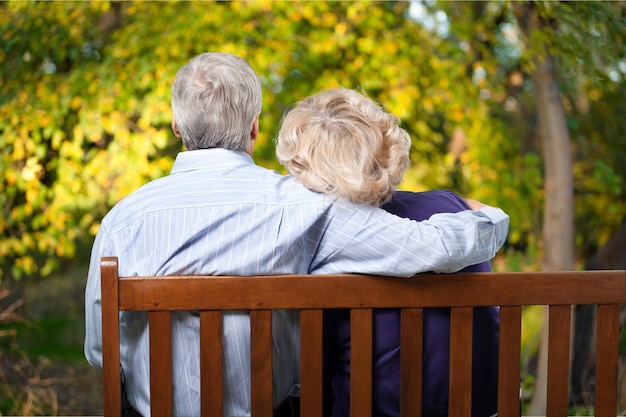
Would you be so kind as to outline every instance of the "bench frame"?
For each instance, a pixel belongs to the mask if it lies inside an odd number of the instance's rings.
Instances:
[[[626,303],[626,271],[531,272],[424,274],[411,278],[397,278],[349,274],[327,275],[297,275],[242,277],[207,276],[143,277],[118,277],[118,258],[106,257],[101,259],[103,342],[104,417],[120,416],[121,397],[119,337],[119,311],[149,311],[152,416],[171,416],[172,401],[171,344],[152,342],[171,339],[171,312],[178,310],[198,310],[200,315],[201,416],[222,416],[222,310],[250,310],[251,346],[252,416],[257,417],[272,417],[272,339],[271,314],[273,309],[300,309],[301,326],[301,416],[306,417],[322,417],[322,318],[324,309],[351,308],[351,416],[371,416],[372,308],[401,308],[401,416],[421,416],[421,369],[422,337],[421,330],[423,307],[451,307],[450,380],[449,416],[471,417],[472,324],[473,306],[500,306],[501,317],[499,367],[498,415],[502,417],[519,417],[519,391],[522,305],[548,305],[549,316],[547,416],[566,416],[568,412],[571,306],[581,304],[597,304],[596,395],[595,416],[614,417],[617,413],[618,354],[620,305]]]

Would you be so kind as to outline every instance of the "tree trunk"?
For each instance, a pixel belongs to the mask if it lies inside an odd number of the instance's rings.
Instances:
[[[539,133],[543,147],[545,196],[543,226],[543,263],[541,268],[545,271],[572,270],[574,266],[574,228],[573,179],[570,137],[567,127],[565,112],[560,98],[559,87],[552,56],[544,48],[542,56],[537,56],[534,60],[535,68],[531,75],[538,118]],[[535,390],[527,415],[546,415],[547,377],[547,320],[544,319]],[[514,10],[520,26],[527,39],[531,39],[533,33],[549,24],[539,14],[532,4],[524,3],[514,3]]]
[[[570,138],[567,127],[565,113],[560,99],[559,88],[554,69],[553,60],[550,55],[546,55],[544,60],[537,63],[537,67],[532,77],[544,155],[544,178],[545,196],[543,224],[543,269],[547,271],[570,270],[574,269],[574,212],[572,160]]]

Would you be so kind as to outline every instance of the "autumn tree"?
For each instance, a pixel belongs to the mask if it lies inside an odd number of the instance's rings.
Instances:
[[[263,165],[280,169],[275,159],[272,141],[284,110],[293,103],[319,90],[339,86],[361,90],[401,117],[414,139],[414,163],[402,187],[413,189],[449,186],[462,151],[449,158],[450,132],[462,124],[468,133],[490,126],[486,106],[462,99],[476,87],[460,81],[465,74],[454,61],[456,52],[408,16],[408,3],[326,2],[184,2],[75,2],[42,3],[17,1],[1,3],[0,28],[3,45],[0,70],[2,76],[0,141],[6,149],[2,156],[1,204],[5,215],[0,223],[0,260],[13,276],[50,273],[62,258],[73,258],[78,252],[84,260],[102,215],[116,202],[148,180],[167,174],[180,144],[170,132],[170,88],[176,69],[194,55],[211,49],[243,55],[258,72],[264,91],[263,111],[255,158]],[[468,193],[472,191],[459,182],[457,189]]]
[[[293,103],[320,90],[339,86],[361,90],[401,118],[412,139],[412,163],[400,187],[412,190],[447,188],[503,208],[512,218],[506,254],[510,263],[495,262],[497,268],[519,268],[512,263],[519,252],[542,257],[544,269],[570,269],[582,264],[625,221],[626,127],[624,94],[626,87],[624,2],[275,2],[35,2],[9,1],[0,3],[0,172],[0,272],[9,277],[50,274],[64,258],[85,262],[101,218],[118,200],[148,181],[167,174],[182,144],[171,134],[170,88],[177,68],[203,51],[217,50],[237,54],[247,59],[260,76],[264,94],[261,131],[254,154],[258,164],[281,170],[275,159],[273,141],[283,112]],[[424,13],[413,13],[421,5]]]
[[[624,123],[606,100],[612,96],[613,107],[624,106],[619,94],[623,81],[623,43],[611,49],[607,37],[623,34],[623,20],[616,22],[620,4],[580,3],[537,6],[552,17],[529,47],[508,2],[435,2],[432,14],[449,18],[449,31],[433,30],[411,12],[417,3],[397,2],[30,2],[12,1],[0,3],[0,75],[0,142],[5,150],[0,158],[0,188],[0,261],[11,276],[50,273],[62,258],[85,257],[101,218],[113,204],[150,179],[166,175],[181,144],[170,132],[170,87],[177,68],[194,55],[211,49],[243,55],[259,73],[264,93],[261,132],[254,159],[264,166],[281,169],[274,158],[273,139],[285,108],[318,90],[340,86],[361,90],[399,116],[413,139],[412,162],[401,188],[416,190],[445,187],[501,207],[512,216],[508,247],[520,251],[541,246],[544,201],[543,152],[534,129],[536,116],[531,76],[539,45],[554,56],[572,146],[577,228],[575,238],[578,257],[602,243],[619,224],[625,211],[623,185],[624,129],[612,128]],[[591,33],[588,44],[571,42],[579,33]],[[608,69],[617,74],[606,79]]]
[[[528,119],[536,128],[529,131],[525,147],[534,150],[543,159],[541,246],[543,256],[542,270],[570,270],[575,268],[575,243],[580,247],[580,252],[598,243],[589,240],[590,229],[581,226],[586,219],[594,219],[600,212],[587,210],[597,203],[591,202],[575,212],[575,199],[589,201],[589,194],[607,204],[610,210],[601,216],[610,216],[615,206],[623,206],[623,164],[600,162],[589,153],[580,151],[595,146],[580,129],[577,120],[587,119],[585,109],[579,104],[600,101],[601,91],[610,93],[617,83],[624,83],[624,5],[601,3],[514,2],[510,3],[483,3],[453,4],[446,8],[453,20],[452,27],[456,36],[469,45],[471,67],[483,70],[494,100],[502,103],[504,108],[520,102],[532,110]],[[541,365],[534,397],[529,412],[533,414],[545,414],[546,379]],[[588,181],[590,171],[595,179],[603,175],[613,185],[610,194],[594,193],[601,186],[599,182]],[[621,213],[610,220],[611,225],[603,233],[617,228],[624,217]],[[616,141],[623,144],[623,135],[605,136],[603,143]],[[584,90],[592,84],[599,96],[593,98]],[[531,93],[533,101],[523,100],[524,89]],[[572,136],[580,139],[579,143],[573,143]],[[542,349],[540,365],[546,354]],[[581,220],[575,223],[576,214]],[[522,135],[515,140],[525,140]]]

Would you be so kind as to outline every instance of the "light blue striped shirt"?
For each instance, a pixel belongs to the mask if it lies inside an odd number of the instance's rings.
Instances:
[[[455,214],[438,214],[421,223],[391,215],[381,209],[356,205],[308,190],[288,177],[255,165],[249,154],[219,149],[180,152],[169,176],[150,182],[118,203],[104,218],[93,246],[86,290],[86,330],[85,353],[89,363],[96,367],[102,367],[102,345],[99,260],[104,256],[119,256],[121,276],[173,275],[249,275],[357,272],[401,276],[410,276],[424,271],[451,272],[491,259],[504,242],[508,231],[508,216],[498,209],[489,207]],[[250,416],[249,320],[246,312],[233,312],[224,316],[224,416]],[[197,315],[177,312],[173,322],[174,416],[199,416],[199,336]],[[149,416],[149,373],[147,313],[125,312],[121,314],[121,357],[130,401],[142,415]],[[281,347],[274,350],[274,403],[277,407],[287,396],[299,394],[299,332],[297,311],[284,311],[273,314],[274,343]]]

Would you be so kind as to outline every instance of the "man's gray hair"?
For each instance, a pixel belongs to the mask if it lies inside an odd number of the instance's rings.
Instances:
[[[259,79],[247,61],[240,57],[224,53],[210,52],[197,56],[178,70],[172,89],[172,109],[178,131],[187,150],[205,149],[218,147],[232,150],[245,151],[249,146],[253,124],[261,111],[262,101],[262,93]]]

